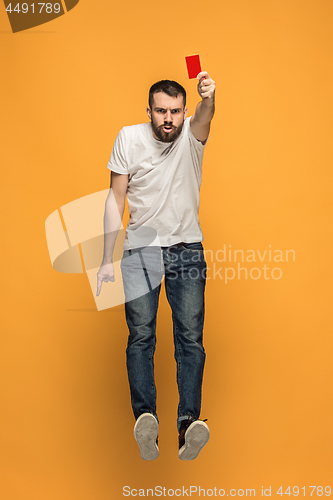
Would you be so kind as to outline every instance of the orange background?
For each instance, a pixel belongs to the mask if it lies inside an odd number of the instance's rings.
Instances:
[[[333,6],[331,0],[215,0],[211,2],[118,2],[83,0],[73,10],[53,22],[13,35],[4,8],[0,8],[1,94],[2,309],[1,348],[1,468],[0,497],[6,500],[101,500],[122,498],[122,487],[146,488],[158,485],[173,489],[195,485],[205,488],[256,488],[256,496],[271,485],[273,499],[279,486],[333,485],[332,302],[332,78]],[[201,418],[208,418],[212,439],[195,462],[182,462],[178,460],[176,421],[177,396],[170,315],[164,292],[160,301],[156,366],[160,428],[160,457],[152,463],[142,461],[132,434],[134,419],[131,412],[125,362],[127,330],[122,306],[97,313],[86,275],[62,274],[51,269],[43,224],[50,213],[68,202],[110,186],[107,165],[114,139],[121,127],[148,120],[145,111],[149,85],[162,78],[176,79],[188,88],[188,104],[192,115],[198,99],[195,80],[188,81],[184,56],[199,53],[202,65],[217,82],[217,109],[205,154],[200,216],[205,237],[204,246],[215,254],[225,244],[236,250],[294,249],[296,262],[265,264],[283,269],[281,279],[235,279],[227,283],[211,276],[207,289],[207,312],[204,337],[207,356]],[[262,262],[243,265],[262,268]]]

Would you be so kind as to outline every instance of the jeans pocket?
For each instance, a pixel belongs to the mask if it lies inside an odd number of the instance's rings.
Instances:
[[[196,242],[192,243],[182,243],[181,246],[184,250],[195,251],[203,251],[203,246],[201,242]]]

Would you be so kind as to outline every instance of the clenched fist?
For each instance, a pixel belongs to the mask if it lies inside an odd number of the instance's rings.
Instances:
[[[197,88],[199,94],[202,99],[214,99],[215,95],[215,81],[209,76],[208,72],[204,71],[202,71],[196,76],[199,81]]]

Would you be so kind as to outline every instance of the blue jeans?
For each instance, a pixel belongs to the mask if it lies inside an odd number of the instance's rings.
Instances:
[[[156,406],[156,390],[154,376],[154,356],[156,340],[156,319],[161,283],[164,274],[165,280],[166,295],[172,311],[174,344],[175,348],[174,354],[177,365],[177,381],[179,393],[179,400],[177,425],[179,430],[181,421],[190,417],[199,418],[201,403],[201,393],[205,356],[205,351],[202,343],[204,318],[204,295],[206,279],[206,263],[201,243],[183,243],[169,247],[149,247],[125,250],[121,264],[125,294],[125,311],[129,334],[126,355],[132,407],[136,419],[141,413],[151,412],[157,419]]]

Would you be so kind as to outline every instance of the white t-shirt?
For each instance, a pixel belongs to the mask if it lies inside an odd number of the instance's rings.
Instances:
[[[124,250],[155,244],[162,246],[170,246],[181,242],[190,243],[203,241],[203,237],[199,222],[198,212],[199,208],[199,193],[202,176],[202,165],[204,145],[193,136],[190,127],[190,116],[184,120],[184,125],[180,135],[173,143],[167,143],[157,140],[153,136],[151,122],[123,127],[116,138],[108,164],[108,168],[116,173],[129,175],[129,181],[127,195],[130,217],[127,228],[124,246]]]

